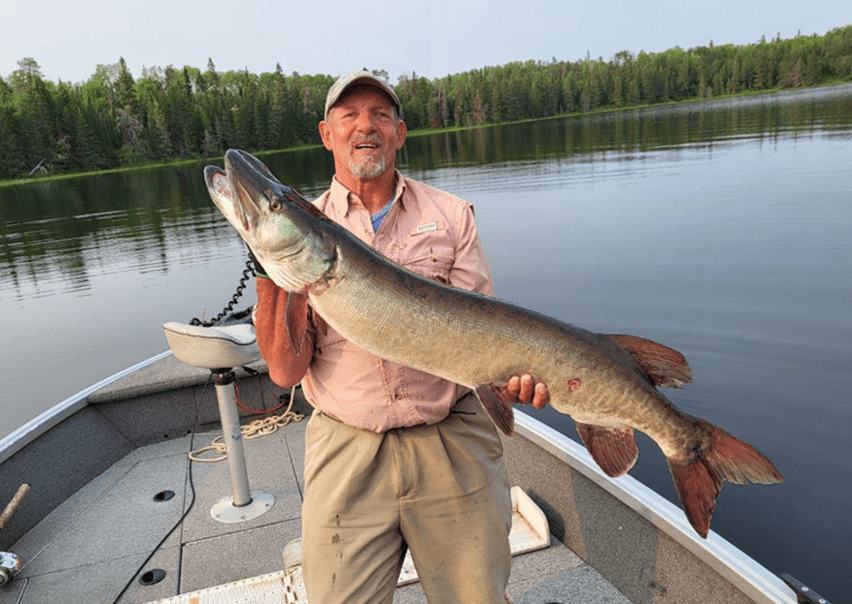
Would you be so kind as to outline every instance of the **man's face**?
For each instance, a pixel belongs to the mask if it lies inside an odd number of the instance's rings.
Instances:
[[[356,86],[334,105],[329,115],[329,119],[320,123],[320,131],[325,147],[334,154],[336,172],[340,176],[348,174],[358,180],[374,179],[395,167],[395,152],[403,146],[407,130],[404,122],[396,119],[393,104],[387,96],[372,86]]]

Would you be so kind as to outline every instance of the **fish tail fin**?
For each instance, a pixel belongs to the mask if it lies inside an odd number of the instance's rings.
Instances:
[[[696,455],[694,459],[687,463],[680,463],[671,459],[667,460],[680,500],[689,521],[698,534],[703,538],[707,537],[716,500],[724,481],[740,484],[745,484],[749,482],[766,484],[784,481],[783,477],[771,462],[753,447],[708,422],[698,421],[702,426],[711,431],[711,445]]]

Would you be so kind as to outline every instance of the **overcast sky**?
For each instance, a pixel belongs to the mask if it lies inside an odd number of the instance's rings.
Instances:
[[[24,57],[34,57],[47,80],[87,81],[99,64],[114,64],[123,56],[134,77],[140,77],[143,67],[188,65],[205,70],[210,57],[219,71],[245,69],[255,73],[273,71],[278,62],[286,73],[343,75],[363,67],[388,70],[392,84],[403,74],[415,73],[430,78],[516,61],[580,60],[588,54],[608,60],[621,50],[655,52],[678,46],[685,48],[732,43],[742,45],[766,39],[824,32],[852,23],[852,9],[848,0],[727,0],[705,1],[663,0],[495,0],[488,2],[473,0],[374,0],[358,3],[329,0],[247,0],[240,9],[233,0],[84,0],[78,3],[55,0],[0,0],[0,76],[7,77]]]

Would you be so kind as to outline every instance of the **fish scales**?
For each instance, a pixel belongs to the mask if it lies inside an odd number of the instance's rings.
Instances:
[[[623,369],[589,346],[571,346],[575,339],[593,339],[593,334],[496,299],[434,283],[406,274],[404,286],[399,287],[400,276],[372,263],[341,260],[334,271],[348,276],[338,286],[324,290],[318,295],[309,292],[312,307],[342,336],[381,356],[471,387],[479,383],[503,383],[510,377],[536,368],[536,377],[548,383],[552,399],[578,419],[586,408],[595,412],[602,399],[610,400],[612,409],[625,407],[612,399],[612,391],[601,378],[602,370],[608,375]],[[584,384],[581,392],[569,393],[561,376],[577,376]],[[622,362],[638,373],[638,366],[625,352],[609,347],[623,356]],[[610,409],[609,423],[619,428],[630,420],[613,417]],[[466,307],[472,307],[476,312],[459,312]]]

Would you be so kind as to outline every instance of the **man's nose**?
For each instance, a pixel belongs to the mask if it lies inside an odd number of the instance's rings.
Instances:
[[[372,132],[376,130],[376,125],[372,115],[368,112],[361,112],[357,117],[356,122],[356,126],[359,132]]]

